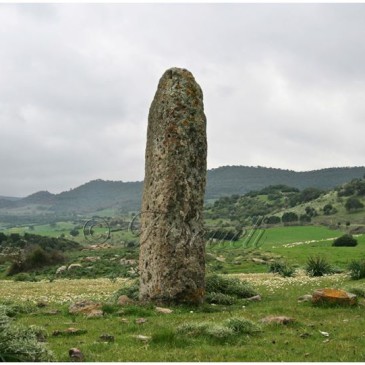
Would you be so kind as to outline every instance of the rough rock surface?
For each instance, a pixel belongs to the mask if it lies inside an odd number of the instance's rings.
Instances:
[[[145,166],[145,173],[141,220],[140,253],[140,299],[162,303],[178,302],[199,303],[203,301],[205,282],[205,251],[203,233],[203,219],[202,214],[206,180],[206,157],[207,153],[206,126],[203,104],[203,95],[201,89],[190,72],[184,69],[173,68],[166,71],[161,79],[149,112]]]
[[[98,310],[101,310],[102,304],[100,303],[96,303],[91,301],[83,300],[85,301],[81,301],[71,304],[69,307],[69,313],[72,314],[76,314],[80,313],[88,315],[91,313],[93,313]]]
[[[312,302],[315,304],[328,304],[349,305],[353,305],[357,304],[357,297],[355,294],[349,293],[345,291],[340,289],[325,288],[323,289],[319,289],[312,293]]]

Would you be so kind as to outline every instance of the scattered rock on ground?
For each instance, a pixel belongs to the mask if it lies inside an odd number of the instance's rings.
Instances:
[[[308,294],[304,295],[298,298],[298,302],[311,302],[312,300],[312,295]]]
[[[293,323],[294,321],[294,319],[290,317],[284,316],[267,316],[260,321],[263,323],[273,324],[272,323],[282,324],[287,325],[285,324]]]
[[[82,268],[82,265],[77,263],[76,263],[69,265],[67,270],[70,271],[78,268]]]
[[[146,342],[152,339],[152,337],[150,336],[138,335],[134,335],[133,337],[144,342]]]
[[[143,324],[147,322],[147,319],[143,318],[137,318],[135,321],[136,324]]]
[[[267,262],[265,260],[257,258],[252,258],[252,260],[251,258],[252,262],[260,264],[266,264]]]
[[[80,362],[84,360],[84,356],[82,352],[77,348],[71,348],[69,351],[69,356],[72,362],[73,361],[80,361]]]
[[[165,314],[169,314],[173,312],[174,311],[168,308],[158,307],[155,308],[157,312]]]
[[[98,256],[87,256],[89,257],[85,257],[81,260],[84,262],[95,262],[100,260],[101,258]]]
[[[103,313],[104,314],[102,310],[98,309],[93,309],[95,310],[91,310],[88,314],[87,312],[87,318],[98,318],[103,317]]]
[[[349,293],[343,290],[339,289],[327,288],[319,289],[312,293],[312,303],[317,304],[330,304],[349,305],[353,305],[357,304],[357,297],[355,294]]]
[[[67,266],[63,266],[59,267],[56,271],[56,275],[62,274],[63,273],[67,270]]]
[[[132,304],[134,301],[126,295],[122,295],[118,298],[117,303],[117,304],[122,306]]]
[[[247,298],[244,300],[251,301],[261,301],[262,299],[263,298],[259,295],[255,295],[255,296],[248,298]]]
[[[98,310],[102,307],[102,303],[96,303],[91,301],[85,300],[71,304],[69,307],[69,313],[72,314],[79,314],[77,313],[87,314],[91,313],[93,311]]]
[[[137,264],[137,260],[133,259],[129,259],[124,258],[120,259],[120,264],[122,265],[126,265],[133,266]]]
[[[108,342],[114,342],[115,339],[113,335],[106,334],[102,334],[99,338],[103,341]]]

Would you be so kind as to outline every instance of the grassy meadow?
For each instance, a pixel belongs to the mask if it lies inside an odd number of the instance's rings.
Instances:
[[[304,226],[281,226],[264,229],[257,229],[248,241],[249,231],[239,240],[234,242],[223,241],[209,242],[207,246],[207,272],[221,274],[248,282],[261,296],[261,301],[236,300],[232,305],[206,303],[200,307],[170,306],[173,311],[170,315],[157,312],[154,305],[131,304],[122,306],[116,305],[116,291],[133,283],[131,278],[118,276],[127,270],[119,271],[121,258],[138,259],[138,247],[127,247],[124,243],[134,238],[130,232],[112,232],[109,248],[97,251],[90,249],[81,232],[75,239],[83,245],[83,250],[70,252],[68,264],[80,263],[83,267],[75,271],[72,277],[55,276],[56,266],[37,271],[33,281],[14,281],[3,272],[0,281],[0,303],[19,308],[12,320],[18,325],[43,327],[47,334],[46,345],[54,354],[57,361],[66,362],[70,360],[68,352],[70,348],[80,348],[86,362],[187,362],[202,362],[206,361],[223,362],[278,362],[285,361],[316,362],[365,362],[365,298],[365,279],[351,280],[346,269],[351,260],[365,258],[365,234],[357,235],[357,247],[332,247],[333,239],[344,234],[343,230],[310,225]],[[325,287],[339,288],[360,293],[358,305],[351,307],[318,307],[309,302],[298,302],[299,297]],[[336,274],[314,277],[308,276],[304,269],[309,256],[323,256],[336,270]],[[68,310],[70,304],[81,300],[91,300],[102,304],[103,316],[99,318],[88,318],[81,314],[70,314]],[[61,222],[54,226],[45,225],[33,227],[32,233],[56,237],[63,233],[67,236],[73,225],[68,222]],[[286,277],[268,272],[269,264],[276,261],[286,262],[296,269],[294,276]],[[228,320],[249,320],[257,327],[253,332],[230,332],[225,326]],[[269,315],[290,317],[294,322],[287,324],[268,324],[260,321]],[[180,329],[186,326],[201,328],[206,325],[208,330],[185,333]],[[64,331],[70,328],[79,329],[81,333],[56,335],[57,331]],[[24,233],[27,229],[17,227],[5,233]],[[101,257],[98,261],[86,263],[84,259],[91,256]],[[102,339],[103,334],[113,336],[113,340]]]
[[[8,302],[20,303],[28,306],[28,313],[19,313],[15,319],[18,324],[43,326],[48,334],[48,346],[54,353],[58,361],[68,361],[68,350],[77,346],[83,353],[86,361],[96,362],[135,361],[217,361],[276,361],[365,361],[364,304],[350,308],[336,307],[315,307],[310,303],[298,303],[298,297],[321,287],[339,287],[350,288],[354,286],[365,288],[365,280],[353,283],[344,273],[315,279],[300,275],[295,278],[284,278],[271,274],[237,274],[243,280],[248,280],[262,296],[262,302],[242,302],[232,306],[212,305],[205,304],[201,307],[170,307],[174,312],[170,314],[157,313],[153,305],[147,306],[130,305],[121,307],[111,304],[110,298],[117,289],[129,283],[118,279],[113,282],[106,279],[56,280],[52,282],[45,281],[34,283],[9,283],[1,285],[0,296]],[[185,335],[177,330],[183,324],[196,324],[207,322],[213,325],[219,325],[231,318],[246,318],[259,326],[259,331],[251,334],[241,334],[226,336],[218,333],[213,335]],[[68,313],[68,305],[78,299],[90,299],[104,303],[105,311],[103,318],[87,318],[82,315],[72,315]],[[260,320],[270,315],[283,315],[293,318],[294,322],[286,325],[276,324],[262,324]],[[52,336],[53,331],[62,331],[70,327],[85,331],[79,335]],[[114,342],[103,341],[99,337],[105,334],[114,336]],[[47,301],[47,306],[39,308],[35,304],[41,301]],[[135,323],[138,318],[143,318],[147,321],[142,324]],[[143,342],[134,336],[149,336]],[[59,310],[54,314],[49,314],[53,310]]]

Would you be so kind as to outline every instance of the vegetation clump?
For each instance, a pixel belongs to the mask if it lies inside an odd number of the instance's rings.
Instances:
[[[365,260],[363,259],[361,260],[352,260],[349,265],[348,268],[350,272],[350,275],[351,279],[356,280],[362,279],[365,278]]]
[[[212,293],[207,293],[205,297],[205,301],[210,304],[228,305],[232,305],[237,302],[237,298],[231,295],[229,295],[221,293],[211,292]]]
[[[334,240],[332,246],[341,247],[345,246],[350,247],[352,247],[357,246],[358,242],[357,241],[353,236],[349,234],[344,234],[346,235],[343,235]]]
[[[8,310],[5,305],[0,305],[0,361],[7,362],[46,362],[55,360],[52,352],[45,347],[44,343],[39,342],[44,341],[46,334],[42,328],[34,326],[27,327],[19,326],[13,323],[8,315]]]
[[[333,270],[331,265],[324,257],[318,256],[310,256],[307,260],[306,267],[305,269],[308,275],[314,277],[328,275],[333,273]]]
[[[210,338],[219,339],[227,339],[242,334],[251,335],[261,331],[261,327],[255,323],[251,321],[244,318],[236,317],[232,317],[221,324],[206,322],[194,323],[196,322],[185,323],[177,327],[177,333],[194,337],[205,336]]]
[[[291,277],[293,276],[295,272],[295,268],[292,266],[284,262],[280,261],[275,261],[269,264],[269,270],[267,270],[271,273],[277,273],[284,277]]]
[[[255,323],[247,319],[243,318],[236,317],[232,317],[225,321],[224,325],[232,329],[235,333],[248,334],[253,334],[261,331],[261,327]]]
[[[244,298],[248,298],[254,296],[258,294],[246,281],[241,281],[236,278],[231,278],[220,275],[214,274],[209,274],[206,278],[206,295],[214,293],[218,293],[226,295],[238,299]]]

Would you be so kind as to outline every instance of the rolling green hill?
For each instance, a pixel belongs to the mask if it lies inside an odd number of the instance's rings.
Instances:
[[[16,221],[28,223],[30,219],[45,222],[53,216],[69,216],[81,214],[102,214],[107,211],[110,216],[140,210],[143,182],[129,182],[94,180],[59,194],[53,194],[46,191],[37,192],[25,198],[16,200],[12,199],[0,199],[0,222]],[[302,172],[262,167],[232,166],[225,166],[207,171],[206,201],[211,201],[224,196],[230,196],[234,194],[241,195],[254,190],[258,190],[270,185],[283,184],[300,189],[311,187],[323,189],[331,189],[355,178],[359,178],[365,175],[365,167],[353,167],[331,168],[319,170]]]

